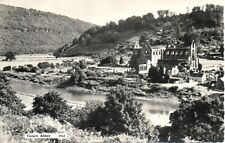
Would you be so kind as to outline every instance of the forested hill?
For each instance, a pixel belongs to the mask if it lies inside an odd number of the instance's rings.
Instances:
[[[4,54],[6,51],[10,51],[14,52],[18,54],[45,53],[52,52],[58,48],[69,42],[75,38],[79,37],[84,31],[95,25],[93,24],[76,19],[73,19],[65,16],[57,15],[52,13],[39,11],[32,9],[27,9],[16,7],[4,5],[0,4],[0,55]]]
[[[153,46],[154,45],[166,44],[179,41],[184,42],[187,44],[194,39],[198,44],[200,50],[208,47],[213,48],[220,48],[223,44],[223,30],[224,32],[223,23],[223,6],[209,4],[203,7],[194,7],[190,13],[176,15],[168,10],[159,10],[158,13],[159,17],[156,19],[151,12],[147,14],[142,16],[134,16],[130,17],[125,20],[119,20],[118,24],[114,22],[110,22],[104,26],[100,27],[93,27],[83,33],[80,38],[76,38],[71,42],[65,45],[56,51],[54,55],[61,56],[84,55],[93,55],[97,54],[102,55],[112,54],[116,55],[126,53],[130,50],[131,52],[131,45],[140,38],[147,38]]]

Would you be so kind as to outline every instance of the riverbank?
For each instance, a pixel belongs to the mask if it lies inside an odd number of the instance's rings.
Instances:
[[[22,101],[26,106],[26,110],[28,110],[32,109],[32,106],[33,98],[37,96],[41,96],[45,94],[50,91],[54,90],[59,93],[60,93],[62,98],[73,108],[79,108],[84,107],[87,102],[94,101],[100,101],[104,102],[105,100],[105,94],[97,95],[83,93],[80,91],[76,92],[72,92],[65,89],[59,89],[52,87],[48,87],[35,83],[31,83],[27,81],[23,81],[16,79],[12,79],[11,85],[13,89],[13,90],[17,91],[17,95]],[[166,98],[168,99],[157,97],[148,98],[146,97],[134,97],[138,100],[143,103],[143,111],[148,119],[150,120],[153,125],[159,125],[164,126],[169,125],[169,117],[170,113],[176,110],[178,106],[178,99],[174,97],[175,98]]]

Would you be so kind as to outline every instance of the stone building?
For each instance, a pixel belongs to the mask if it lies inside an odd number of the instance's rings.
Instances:
[[[163,58],[163,53],[165,49],[166,45],[152,46],[150,45],[148,41],[147,41],[142,45],[144,46],[140,46],[138,42],[136,42],[136,43],[133,50],[133,55],[138,57],[137,58],[139,67],[139,73],[142,74],[148,73],[149,69],[152,66],[150,65],[156,66],[158,61],[158,60]]]
[[[195,45],[194,40],[190,46],[186,46],[181,44],[179,45],[161,45],[153,46],[147,41],[146,40],[142,47],[140,46],[137,41],[134,47],[133,52],[133,56],[137,57],[138,66],[139,70],[138,69],[139,74],[147,74],[151,66],[160,66],[167,69],[168,70],[173,71],[177,71],[176,68],[177,66],[181,65],[185,66],[189,66],[191,70],[196,70],[198,67],[199,62],[198,60],[197,53],[197,49]]]
[[[187,46],[183,44],[170,46],[169,44],[166,48],[166,49],[163,54],[163,58],[158,60],[158,66],[166,67],[166,68],[170,70],[175,67],[181,65],[185,67],[189,67],[190,69],[191,70],[196,71],[198,68],[199,63],[199,59],[197,56],[197,48],[195,45],[194,40],[190,46]]]

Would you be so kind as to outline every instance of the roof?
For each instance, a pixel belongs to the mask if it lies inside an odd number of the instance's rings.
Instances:
[[[172,47],[168,47],[167,45],[166,49],[190,49],[190,45],[180,44],[178,45],[169,45]]]
[[[166,48],[166,45],[155,45],[150,47],[153,49],[159,49]]]
[[[222,80],[224,83],[225,77],[224,76],[219,79]]]
[[[157,61],[164,62],[171,62],[171,63],[175,61],[182,62],[186,63],[187,59],[185,58],[183,59],[160,59]]]
[[[147,41],[145,41],[145,42],[149,48],[153,49],[157,49],[166,48],[166,45],[149,45],[151,44]]]
[[[142,47],[141,48],[138,41],[136,41],[133,49],[141,49]]]

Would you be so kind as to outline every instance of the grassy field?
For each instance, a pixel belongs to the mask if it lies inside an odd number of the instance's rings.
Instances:
[[[16,56],[16,60],[14,61],[1,61],[6,58],[4,57],[0,57],[0,70],[4,68],[2,67],[9,66],[17,66],[21,65],[22,66],[28,64],[32,64],[34,66],[38,66],[36,65],[40,62],[49,62],[54,64],[57,63],[61,63],[66,60],[70,60],[79,61],[79,60],[94,61],[89,57],[85,56],[73,57],[66,57],[56,58],[52,55],[46,54],[33,54],[31,55],[20,55]]]
[[[224,61],[222,60],[215,60],[201,59],[200,57],[199,62],[202,64],[203,68],[202,67],[203,70],[216,69],[220,67],[220,66],[224,66]]]

